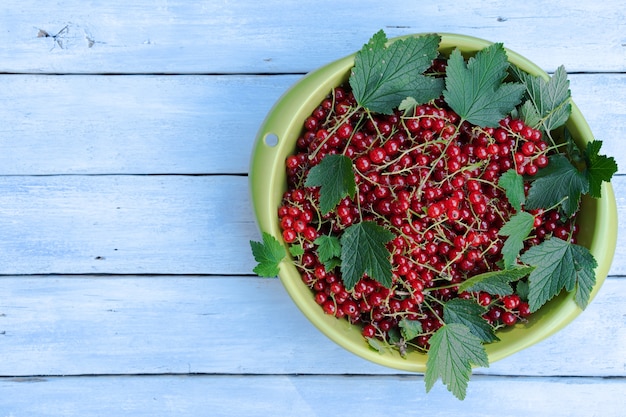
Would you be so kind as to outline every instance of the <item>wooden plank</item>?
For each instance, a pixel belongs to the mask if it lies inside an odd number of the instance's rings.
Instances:
[[[161,274],[250,274],[255,265],[249,246],[249,240],[259,240],[259,235],[250,203],[247,176],[149,176],[70,176],[0,177],[0,217],[3,221],[0,245],[0,274],[95,273],[130,274],[156,273]],[[626,275],[626,243],[626,222],[620,221],[617,226],[619,242],[610,275]],[[614,180],[619,219],[626,219],[626,176],[617,176]]]
[[[109,415],[138,417],[175,416],[249,417],[270,415],[310,417],[340,414],[344,416],[420,415],[439,416],[461,415],[469,417],[532,416],[571,416],[622,417],[626,401],[623,394],[626,386],[624,379],[564,378],[525,378],[481,377],[470,382],[466,399],[459,402],[438,383],[428,395],[424,391],[423,378],[399,376],[380,377],[308,376],[228,376],[205,375],[189,377],[184,376],[124,377],[117,376],[101,377],[40,378],[30,380],[0,379],[0,392],[3,398],[0,410],[3,416],[19,417],[42,416],[84,417]]]
[[[256,134],[272,105],[301,76],[295,75],[277,76],[40,76],[0,75],[0,120],[10,121],[0,125],[0,175],[90,174],[215,173],[244,173],[248,171],[249,157]],[[626,137],[626,104],[620,97],[626,96],[626,74],[571,74],[572,96],[581,109],[597,138],[604,141],[602,152],[615,156],[622,172],[626,172],[626,149],[620,145],[620,138]]]
[[[48,276],[0,277],[0,343],[2,347],[1,376],[145,374],[317,374],[382,375],[400,372],[371,363],[344,350],[321,333],[301,314],[278,280],[247,277],[214,277],[134,276],[114,277]],[[534,346],[483,368],[476,369],[474,374],[491,375],[626,377],[626,304],[622,302],[626,287],[626,279],[610,278],[595,299],[579,317],[562,331]]]
[[[252,144],[264,118],[275,101],[300,76],[177,76],[42,76],[0,75],[0,120],[9,121],[0,125],[0,174],[9,175],[32,174],[79,174],[242,173],[247,172]]]
[[[0,218],[5,219],[0,247],[0,273],[18,274],[40,273],[128,273],[195,274],[221,270],[226,274],[246,273],[252,269],[251,255],[233,256],[238,247],[242,250],[256,231],[249,200],[246,177],[230,176],[55,176],[49,177],[0,177]]]
[[[415,2],[388,4],[374,1],[346,2],[318,1],[314,5],[274,0],[259,3],[254,1],[190,3],[182,0],[159,2],[144,0],[129,4],[121,0],[85,4],[79,0],[65,0],[62,7],[41,7],[40,1],[4,1],[0,7],[0,45],[0,72],[71,73],[266,73],[305,72],[360,49],[373,33],[383,28],[392,36],[423,32],[457,32],[501,42],[512,49],[527,56],[544,68],[553,70],[562,63],[571,71],[624,71],[626,67],[624,24],[626,13],[620,0],[581,3],[574,6],[567,0],[552,1],[548,4],[539,0],[531,0],[508,5],[504,10],[498,2],[478,2],[465,5],[462,13],[458,13],[458,3],[446,0],[432,6]]]

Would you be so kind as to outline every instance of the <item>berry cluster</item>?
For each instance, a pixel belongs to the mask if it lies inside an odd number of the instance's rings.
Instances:
[[[503,239],[499,231],[515,212],[498,182],[502,174],[512,169],[530,178],[548,164],[549,147],[542,139],[542,133],[524,124],[521,120],[507,117],[495,128],[484,128],[462,121],[440,98],[410,111],[397,111],[391,115],[373,114],[358,106],[348,86],[334,88],[305,121],[302,135],[298,138],[295,152],[286,159],[288,187],[278,211],[284,242],[302,246],[303,252],[295,260],[304,282],[314,293],[315,300],[326,313],[362,324],[364,337],[385,339],[403,318],[421,321],[422,333],[410,342],[418,348],[427,349],[430,336],[443,324],[442,303],[456,297],[473,299],[486,308],[484,319],[495,328],[512,325],[530,315],[528,304],[517,294],[502,297],[486,293],[459,293],[457,285],[474,275],[499,268]],[[315,240],[322,234],[340,236],[349,225],[366,220],[374,221],[393,233],[395,238],[388,243],[393,265],[393,286],[387,289],[366,275],[349,291],[343,284],[339,267],[328,268],[320,261]],[[355,198],[345,198],[327,215],[319,211],[319,189],[304,186],[308,171],[328,154],[343,154],[353,160],[357,192]],[[576,228],[569,220],[560,219],[557,210],[535,211],[535,230],[525,245],[534,245],[553,235],[566,240],[575,239]]]

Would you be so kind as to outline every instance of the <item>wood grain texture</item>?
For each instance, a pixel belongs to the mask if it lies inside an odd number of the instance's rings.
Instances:
[[[341,348],[316,329],[296,307],[278,280],[247,277],[220,277],[126,276],[122,277],[36,276],[34,277],[0,277],[0,344],[2,353],[0,376],[147,374],[258,374],[394,375],[403,373],[365,361]],[[474,373],[507,376],[561,376],[626,377],[626,305],[622,302],[626,287],[626,280],[614,278],[607,280],[596,298],[581,315],[563,330],[535,346],[492,364],[489,368],[477,368]]]
[[[93,273],[126,274],[250,274],[255,265],[248,242],[261,238],[251,208],[247,176],[159,176],[147,175],[139,176],[92,176],[0,176],[0,214],[3,237],[0,241],[0,274]],[[626,265],[619,260],[626,258],[626,232],[623,220],[626,216],[626,176],[617,176],[613,182],[618,204],[618,242],[615,260],[610,271],[610,275],[626,275]]]
[[[236,256],[249,248],[248,240],[257,234],[248,193],[246,177],[226,176],[54,176],[50,177],[0,177],[0,217],[4,219],[2,240],[0,244],[0,273],[117,273],[197,274],[221,271],[225,274],[247,273],[253,269],[251,255]]]
[[[5,175],[94,174],[156,174],[243,173],[247,172],[253,142],[258,129],[274,102],[300,76],[39,76],[5,75],[0,78],[0,120],[7,121],[0,126],[0,173]]]
[[[624,416],[626,384],[626,242],[626,149],[620,143],[626,132],[626,12],[623,1],[581,2],[531,0],[508,4],[492,0],[464,2],[462,11],[456,1],[386,3],[367,0],[358,2],[232,1],[137,0],[39,2],[8,0],[0,5],[0,416],[318,416],[322,415],[537,416]],[[458,401],[439,383],[426,395],[423,377],[384,368],[351,355],[316,330],[297,309],[278,280],[251,276],[254,263],[247,241],[260,238],[251,210],[246,173],[256,132],[273,103],[305,73],[355,51],[382,27],[390,37],[421,32],[454,32],[501,42],[551,72],[563,63],[570,74],[572,94],[606,153],[616,156],[621,174],[614,181],[619,213],[617,253],[607,281],[586,311],[561,332],[529,349],[475,371],[464,402]]]
[[[68,0],[56,6],[42,7],[40,1],[4,1],[0,7],[0,72],[49,73],[269,73],[306,72],[320,65],[356,51],[379,29],[384,28],[390,37],[423,32],[455,32],[503,42],[506,46],[526,56],[545,69],[552,70],[563,63],[570,71],[624,71],[626,67],[625,11],[620,0],[572,3],[566,0],[547,2],[532,0],[504,5],[494,0],[467,3],[459,14],[458,2],[446,0],[431,4],[409,2],[388,4],[370,0],[355,3],[324,1],[306,4],[296,1],[185,2],[181,0],[137,1],[130,5],[124,1],[94,1],[87,4],[78,0]]]
[[[341,414],[345,416],[424,415],[439,417],[458,415],[466,417],[550,417],[557,416],[622,417],[626,401],[623,394],[626,389],[626,382],[620,379],[576,378],[528,378],[476,377],[471,381],[466,398],[463,402],[456,400],[439,383],[426,395],[422,376],[282,376],[278,375],[258,376],[209,376],[145,376],[132,378],[121,376],[14,379],[0,379],[0,391],[3,395],[0,415],[13,417],[50,416],[76,417],[109,416],[156,417],[160,416],[193,417],[205,416],[218,417],[292,416],[311,417]]]
[[[275,101],[299,79],[299,75],[269,76],[43,76],[5,75],[0,77],[0,120],[5,121],[0,127],[0,175],[102,174],[226,174],[247,172],[252,148],[256,134]],[[626,149],[620,145],[620,138],[626,137],[626,103],[619,98],[626,96],[626,74],[572,74],[570,78],[573,97],[585,116],[596,138],[604,141],[602,152],[615,156],[622,173],[626,171]]]

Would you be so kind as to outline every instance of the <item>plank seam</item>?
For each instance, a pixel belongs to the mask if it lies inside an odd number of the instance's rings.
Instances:
[[[4,379],[13,380],[23,380],[17,382],[27,382],[41,380],[48,378],[96,378],[119,377],[145,378],[166,377],[278,377],[322,377],[377,378],[386,377],[395,378],[399,377],[404,378],[422,378],[425,374],[419,373],[356,374],[350,373],[338,374],[316,373],[204,373],[200,372],[184,373],[149,373],[127,374],[120,373],[100,374],[52,374],[48,375],[44,374],[12,376],[8,375],[0,375],[0,380]],[[608,380],[626,381],[626,376],[616,375],[603,376],[583,375],[522,375],[500,374],[484,374],[474,373],[471,378],[476,379],[501,378],[530,379],[585,379]]]

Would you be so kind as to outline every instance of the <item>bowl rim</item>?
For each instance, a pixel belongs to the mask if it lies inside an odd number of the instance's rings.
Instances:
[[[295,141],[302,130],[303,121],[330,91],[332,87],[346,81],[354,62],[355,52],[308,73],[288,89],[273,106],[258,131],[250,161],[249,188],[253,210],[260,231],[270,233],[287,247],[282,238],[276,212],[286,185],[284,159],[295,146]],[[280,264],[279,278],[293,301],[312,324],[333,341],[347,350],[374,363],[392,368],[414,372],[425,372],[427,355],[420,352],[410,352],[405,359],[395,352],[382,354],[370,348],[359,332],[356,338],[353,324],[326,314],[314,300],[311,290],[304,284],[287,251],[287,256]],[[484,345],[491,363],[504,358],[535,344],[554,334],[572,322],[582,311],[575,303],[573,295],[561,293],[547,303],[533,316],[528,324],[518,324],[509,329],[498,332],[500,341]],[[584,198],[582,204],[583,213],[594,213],[593,219],[586,218],[583,233],[587,235],[589,248],[598,262],[596,270],[596,283],[592,290],[589,302],[593,300],[608,274],[614,254],[617,240],[617,210],[615,198],[611,184],[604,182],[602,186],[602,198],[595,200]],[[442,37],[439,50],[445,53],[457,47],[465,54],[472,54],[494,43],[488,40],[460,34],[437,32]],[[589,126],[575,103],[571,101],[573,110],[566,125],[580,144],[593,140],[593,135]],[[509,62],[525,71],[548,79],[549,75],[532,61],[505,47]],[[416,33],[390,39],[389,42],[426,34]]]

